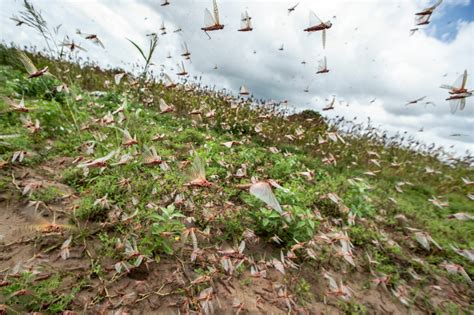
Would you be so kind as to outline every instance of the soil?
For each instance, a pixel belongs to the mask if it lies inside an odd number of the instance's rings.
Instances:
[[[46,277],[60,271],[65,275],[62,284],[64,290],[70,290],[82,280],[86,282],[71,303],[70,308],[78,313],[91,314],[117,314],[169,314],[192,313],[203,306],[200,294],[208,288],[212,288],[210,298],[215,314],[289,314],[341,314],[341,298],[328,294],[328,282],[323,276],[323,267],[306,263],[293,270],[287,269],[284,275],[268,264],[268,257],[279,257],[280,250],[267,243],[248,244],[245,259],[252,257],[254,262],[266,265],[267,276],[256,277],[251,275],[248,267],[231,275],[217,271],[207,278],[195,272],[199,267],[204,270],[211,265],[218,265],[222,255],[215,246],[208,246],[193,264],[189,259],[189,254],[185,249],[174,256],[165,256],[158,262],[149,262],[127,274],[116,276],[112,259],[102,257],[98,250],[100,243],[96,238],[91,237],[81,246],[72,247],[70,259],[64,260],[60,257],[60,247],[71,231],[67,227],[77,196],[73,189],[61,183],[57,174],[71,161],[61,160],[42,165],[34,170],[23,168],[12,169],[12,184],[18,190],[0,193],[0,273],[0,279],[7,279],[6,275],[15,277],[18,270],[37,272],[37,278]],[[409,309],[397,300],[392,293],[380,286],[375,288],[370,282],[373,276],[366,271],[359,270],[343,276],[345,283],[354,291],[353,300],[371,314],[408,314]],[[469,302],[468,292],[464,291],[446,279],[439,278],[423,288],[431,299],[427,302],[437,307],[451,301],[467,306]],[[21,192],[27,182],[40,183],[42,187],[55,186],[61,196],[47,204],[34,205],[21,199]],[[100,278],[91,271],[93,263],[99,259],[104,267]],[[409,310],[413,314],[425,314],[427,308],[418,302]],[[337,281],[344,271],[334,269],[330,266],[325,266],[325,270],[334,274]],[[297,289],[302,278],[309,285],[306,290]],[[57,225],[64,228],[45,230],[53,221],[53,217]],[[0,305],[4,302],[0,296]]]

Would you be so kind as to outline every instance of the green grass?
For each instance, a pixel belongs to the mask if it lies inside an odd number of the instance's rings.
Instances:
[[[67,310],[69,305],[74,298],[76,293],[81,289],[81,283],[75,283],[74,287],[69,292],[65,293],[60,287],[62,278],[60,274],[54,275],[45,280],[35,281],[35,275],[26,272],[21,274],[19,278],[17,278],[12,282],[0,289],[1,294],[6,297],[7,305],[12,309],[22,309],[28,311],[38,311],[47,312],[52,314],[61,312]]]
[[[456,212],[472,212],[472,202],[466,196],[470,190],[462,184],[461,177],[474,178],[474,172],[465,161],[455,161],[448,165],[429,155],[422,155],[400,147],[384,147],[380,140],[370,141],[363,137],[346,137],[346,144],[339,143],[317,144],[317,137],[331,129],[317,113],[308,111],[286,118],[273,108],[252,108],[244,103],[237,112],[225,99],[201,91],[187,92],[177,89],[164,89],[160,83],[150,83],[142,92],[125,81],[119,86],[112,85],[104,97],[92,97],[88,91],[103,90],[104,80],[113,81],[113,71],[55,61],[36,55],[30,55],[36,65],[48,65],[57,78],[26,79],[24,71],[15,59],[12,49],[0,46],[0,95],[16,99],[24,95],[26,104],[36,108],[28,114],[41,122],[41,130],[34,135],[23,128],[20,113],[10,111],[7,104],[0,98],[0,128],[2,134],[19,134],[16,138],[0,141],[0,158],[9,162],[15,151],[22,150],[35,153],[19,165],[34,169],[38,165],[66,157],[74,159],[81,155],[84,161],[101,157],[118,148],[120,152],[110,163],[117,162],[122,154],[130,154],[134,159],[126,165],[111,165],[103,169],[91,169],[87,176],[74,164],[59,172],[62,182],[74,188],[79,197],[75,214],[77,220],[99,224],[111,219],[115,212],[119,214],[112,228],[100,232],[101,251],[105,256],[133,264],[141,262],[117,250],[117,242],[136,241],[137,249],[144,258],[159,261],[160,257],[173,254],[184,229],[190,226],[217,236],[205,241],[216,244],[226,241],[232,244],[240,242],[245,229],[251,229],[265,242],[276,235],[283,241],[279,246],[287,249],[298,242],[308,242],[321,232],[326,232],[327,224],[346,225],[349,215],[325,196],[334,192],[356,217],[356,225],[345,227],[357,253],[359,263],[369,270],[364,257],[367,252],[378,262],[376,270],[391,276],[391,285],[396,285],[400,279],[409,279],[405,269],[411,267],[424,277],[434,273],[445,275],[438,265],[446,260],[463,265],[470,276],[474,277],[474,267],[451,249],[450,245],[466,248],[474,248],[474,222],[450,220],[445,217]],[[43,310],[45,302],[51,312],[66,308],[76,291],[53,298],[52,294],[62,280],[55,277],[34,288],[35,296],[8,299],[7,304],[24,305],[24,310]],[[283,217],[250,194],[237,188],[238,184],[249,183],[251,177],[274,180],[290,192],[274,189],[276,197],[289,216]],[[204,162],[207,177],[217,187],[208,189],[190,189],[183,185],[188,178],[181,162],[193,160],[190,151],[196,151]],[[127,106],[123,113],[127,119],[119,126],[137,137],[138,144],[130,148],[123,148],[121,131],[101,124],[99,120],[125,102]],[[403,213],[409,220],[409,226],[428,232],[444,250],[424,251],[412,241],[410,233],[393,217]],[[153,147],[171,169],[166,171],[157,166],[144,166],[141,153],[144,146]],[[368,150],[380,153],[381,172],[375,177],[365,176],[364,172],[375,167],[367,163]],[[50,203],[58,199],[58,191],[51,187],[32,193],[32,199]],[[177,113],[160,115],[156,107],[160,97],[175,105]],[[14,189],[10,184],[10,164],[0,171],[0,189]],[[204,114],[198,123],[188,113],[199,108],[204,112],[215,110],[217,115],[210,119]],[[348,313],[364,312],[365,308],[355,302],[341,304],[342,310]],[[29,284],[26,276],[2,290],[8,294]],[[295,285],[297,294],[306,299],[310,285],[303,279]],[[433,196],[441,196],[450,203],[448,207],[439,209],[427,200]],[[331,252],[324,248],[316,260],[320,263],[335,263]],[[300,127],[306,131],[299,140],[291,141],[284,137]],[[58,92],[53,88],[62,81],[68,83],[72,93]],[[413,186],[404,185],[404,193],[395,192],[395,184],[401,180],[412,182]],[[423,258],[429,267],[420,268],[409,259],[415,256]],[[83,145],[92,141],[96,144],[92,155],[86,156]],[[243,180],[233,176],[243,164],[248,175]],[[323,160],[330,153],[336,157],[337,165],[326,165]],[[228,149],[222,143],[231,140],[237,140],[243,143]],[[96,204],[96,200],[106,196],[109,203],[108,208]],[[315,172],[311,181],[299,174],[309,169]],[[438,170],[443,174],[425,174],[425,165]],[[185,205],[172,205],[177,194],[184,198]],[[145,107],[143,98],[154,97],[154,103]],[[391,245],[386,236],[394,237],[400,247]],[[259,122],[265,131],[259,134],[253,129]],[[164,134],[164,140],[152,141],[157,134]],[[102,271],[101,263],[98,259],[93,269]],[[460,277],[450,277],[455,283],[464,283]],[[352,185],[349,180],[356,177],[364,178]],[[402,164],[397,168],[389,166],[394,160]],[[280,153],[271,153],[268,147],[277,147]],[[267,120],[259,117],[270,113],[275,115]],[[58,70],[69,68],[69,73],[64,75]],[[135,213],[131,220],[122,219]],[[389,201],[389,197],[396,199],[397,204]],[[119,184],[127,179],[127,185]]]

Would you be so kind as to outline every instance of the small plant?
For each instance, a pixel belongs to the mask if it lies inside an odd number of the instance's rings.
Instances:
[[[107,257],[115,257],[117,254],[115,247],[117,240],[116,238],[112,237],[106,233],[104,232],[105,233],[100,233],[98,236],[101,242],[102,242],[101,251],[102,254]]]
[[[57,79],[51,76],[43,76],[34,80],[29,79],[23,76],[22,75],[19,79],[12,82],[11,85],[15,92],[26,97],[36,97],[45,100],[49,100],[56,99],[64,101],[64,93],[56,93],[55,89],[59,82]]]
[[[360,304],[355,301],[343,302],[341,302],[343,301],[339,302],[340,309],[346,314],[365,314],[367,313],[367,309],[364,305]]]
[[[162,207],[160,214],[154,212],[154,213],[147,214],[151,224],[149,232],[142,241],[141,246],[145,248],[145,253],[154,254],[162,253],[171,254],[173,253],[173,249],[172,245],[177,237],[179,237],[184,229],[184,225],[180,219],[184,218],[184,215],[177,210],[174,205],[170,205],[167,207]]]
[[[204,137],[202,133],[197,130],[193,129],[185,129],[175,137],[177,143],[191,143],[194,145],[201,145],[204,141]]]
[[[79,207],[77,208],[75,213],[78,218],[84,220],[100,221],[101,219],[105,218],[106,214],[106,209],[105,209],[94,204],[95,200],[91,197],[90,196],[86,196],[80,199]]]
[[[368,217],[366,216],[373,217],[376,213],[375,209],[369,202],[367,197],[368,185],[363,182],[358,182],[354,184],[356,185],[351,186],[344,199],[346,203],[349,207],[352,213],[354,213],[359,217]]]
[[[271,209],[262,208],[251,213],[255,223],[255,228],[256,233],[271,237],[276,235],[286,244],[294,243],[296,240],[302,242],[306,241],[312,238],[317,228],[318,224],[312,212],[306,209],[295,206],[291,208],[291,218],[286,217]]]
[[[300,279],[296,284],[295,288],[295,292],[299,299],[303,301],[310,302],[312,297],[311,290],[311,286],[309,282],[305,279],[304,278],[300,278]]]
[[[57,187],[53,186],[49,186],[42,189],[33,192],[30,198],[31,200],[42,201],[46,203],[54,202],[55,201],[59,198],[61,197],[61,192]]]
[[[377,236],[376,232],[370,229],[368,229],[363,226],[359,225],[354,225],[356,226],[351,226],[348,231],[352,243],[356,246],[366,246],[367,244],[371,244],[374,241],[378,239]]]
[[[8,285],[0,289],[1,294],[6,298],[6,304],[18,310],[31,312],[38,311],[45,311],[49,313],[57,313],[66,310],[74,298],[75,294],[80,290],[81,284],[71,290],[68,294],[64,294],[60,288],[62,276],[59,274],[54,275],[48,279],[40,281],[35,280],[35,275],[25,272],[18,278],[12,278],[12,282]]]
[[[284,222],[284,221],[279,213],[272,209],[261,208],[254,212],[250,214],[254,219],[256,226],[256,230],[257,234],[261,234],[271,236],[280,234],[280,230]]]
[[[235,215],[228,217],[224,217],[220,219],[220,223],[224,225],[223,229],[224,233],[222,237],[223,239],[233,241],[237,240],[242,234],[245,229],[244,227],[245,221],[248,221],[240,212]]]
[[[145,55],[145,53],[141,47],[135,42],[127,38],[127,39],[139,52],[144,62],[142,73],[140,76],[143,81],[146,79],[148,74],[149,68],[152,62],[152,58],[154,54],[157,47],[158,41],[158,36],[155,34],[151,34],[149,40],[149,46],[148,51]]]
[[[251,286],[253,283],[252,278],[248,277],[249,278],[245,278],[241,280],[240,279],[240,284],[244,286]]]

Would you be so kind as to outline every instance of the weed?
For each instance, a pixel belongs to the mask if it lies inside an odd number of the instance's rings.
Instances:
[[[31,312],[36,311],[46,311],[50,313],[55,313],[65,311],[74,298],[75,294],[80,290],[81,285],[77,286],[68,293],[61,292],[61,283],[62,277],[58,274],[52,276],[46,280],[36,281],[33,274],[24,272],[19,278],[13,279],[11,283],[1,289],[2,295],[6,297],[6,304],[18,310]]]
[[[149,255],[153,254],[155,255],[160,253],[173,254],[173,249],[172,245],[174,242],[176,237],[180,236],[184,229],[184,225],[180,219],[185,217],[172,204],[165,208],[162,207],[160,213],[147,213],[147,217],[151,225],[150,232],[142,239],[141,245],[144,249],[144,253]]]
[[[54,202],[55,201],[59,199],[62,195],[61,191],[56,187],[54,186],[49,186],[42,189],[34,191],[30,198],[32,200],[42,201],[46,203]]]
[[[304,278],[300,278],[300,279],[296,284],[295,289],[295,293],[301,301],[305,301],[310,302],[312,298],[311,287],[310,283],[305,279]]]

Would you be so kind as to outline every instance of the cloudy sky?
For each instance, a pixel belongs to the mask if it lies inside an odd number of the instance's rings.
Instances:
[[[158,31],[163,20],[168,34],[159,37],[159,48],[154,60],[157,72],[164,65],[165,71],[172,76],[177,72],[176,63],[181,62],[181,44],[186,42],[192,54],[191,62],[186,62],[185,66],[191,75],[201,76],[205,83],[237,91],[244,83],[255,97],[289,101],[297,110],[308,108],[320,111],[334,94],[337,99],[335,110],[322,113],[330,117],[341,115],[359,121],[370,117],[373,123],[391,132],[406,131],[427,143],[434,142],[461,153],[468,149],[474,152],[474,97],[470,98],[465,109],[452,114],[446,101],[447,91],[439,88],[440,84],[452,84],[466,68],[469,74],[474,73],[474,5],[471,0],[444,0],[432,16],[431,23],[410,37],[409,30],[414,27],[414,13],[432,4],[435,0],[306,0],[301,0],[295,11],[288,16],[287,9],[299,0],[218,0],[223,30],[210,33],[211,39],[200,29],[204,23],[204,8],[212,9],[212,0],[170,0],[171,5],[162,7],[159,0],[30,0],[41,11],[51,26],[62,24],[61,35],[68,34],[89,51],[79,53],[83,57],[90,57],[105,66],[129,67],[130,63],[138,61],[139,55],[125,38],[129,38],[143,45],[147,40],[145,34]],[[0,36],[3,42],[44,47],[41,36],[23,26],[17,28],[9,18],[22,10],[22,0],[0,0]],[[302,31],[309,25],[309,11],[313,11],[324,20],[330,20],[334,24],[327,34],[327,49],[323,50],[320,33],[309,35]],[[74,34],[77,27],[84,32],[98,34],[107,49],[97,47]],[[240,25],[240,13],[247,10],[252,18],[254,30],[246,33],[236,32]],[[329,73],[316,75],[318,60],[327,55]],[[406,106],[407,101],[427,96],[422,103]],[[474,89],[472,77],[468,78],[468,89]],[[435,105],[425,105],[425,101],[432,101]],[[179,27],[184,31],[174,33]],[[173,59],[166,59],[169,52]],[[284,45],[283,52],[277,49]],[[462,134],[458,138],[451,134]]]

